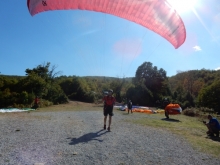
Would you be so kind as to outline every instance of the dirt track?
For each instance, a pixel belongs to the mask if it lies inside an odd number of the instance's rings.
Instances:
[[[220,160],[196,151],[188,144],[182,138],[165,131],[152,128],[145,126],[141,126],[129,123],[125,120],[138,117],[138,114],[126,115],[119,111],[115,110],[115,115],[113,118],[112,131],[108,132],[102,129],[103,123],[103,117],[101,108],[96,107],[97,111],[90,111],[87,106],[85,111],[70,111],[40,112],[6,114],[0,115],[0,140],[0,165],[31,165],[39,163],[46,165],[63,165],[82,164],[87,165],[96,164],[114,164],[142,164],[170,164],[179,164],[184,165],[196,164],[200,165],[205,164],[220,164]]]

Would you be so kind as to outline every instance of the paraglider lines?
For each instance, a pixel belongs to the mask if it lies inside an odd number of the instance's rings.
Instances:
[[[209,29],[208,28],[203,21],[194,8],[191,8],[191,9],[195,15],[198,19],[199,21],[205,29],[209,34],[210,35],[212,39],[214,39],[215,42],[219,45],[220,45],[219,41],[218,43],[216,37],[214,36],[213,35]]]
[[[121,69],[120,76],[122,73],[122,68],[124,59],[125,53],[124,54],[123,52],[124,52],[126,45],[127,44],[124,44],[123,49],[124,50],[122,52],[123,54],[121,63]],[[127,25],[126,23],[126,29],[125,27],[126,30],[124,32],[124,36],[126,32],[127,33],[129,28],[131,27],[129,26],[130,24]]]
[[[132,64],[134,60],[138,53],[138,51],[143,42],[144,39],[147,33],[147,29],[146,31],[142,37],[141,41],[139,45],[136,50],[136,52],[128,68],[127,72],[128,74],[128,70],[129,71]]]

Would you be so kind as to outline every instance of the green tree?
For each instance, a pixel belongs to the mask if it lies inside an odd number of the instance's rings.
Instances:
[[[74,86],[73,85],[73,79],[71,78],[66,78],[62,80],[59,82],[59,84],[60,86],[66,95],[68,96],[75,92],[76,92],[76,90]]]
[[[47,82],[41,77],[37,74],[33,72],[31,73],[26,77],[19,82],[18,85],[19,92],[25,91],[29,93],[33,93],[36,95],[34,96],[39,96],[41,97],[47,95]]]
[[[87,102],[94,102],[95,98],[94,91],[92,91],[90,87],[85,78],[74,77],[72,80],[72,84],[71,82],[70,87],[72,89],[70,89],[72,93],[69,95],[68,96],[70,99],[75,100]]]
[[[54,84],[48,84],[47,87],[47,94],[42,97],[44,99],[54,103],[55,104],[67,103],[68,102],[68,98],[67,97],[61,88],[57,83],[52,83]]]
[[[204,88],[200,91],[198,98],[198,103],[199,105],[204,107],[213,108],[216,112],[219,111],[220,113],[220,80],[216,80],[218,81],[214,81],[211,85]]]
[[[11,89],[7,88],[2,91],[0,91],[0,101],[1,105],[0,103],[0,108],[4,108],[9,106],[13,106],[13,104],[17,102],[18,98],[18,94],[15,92],[10,91],[10,90]]]
[[[50,64],[48,61],[46,65],[42,64],[44,65],[38,65],[36,68],[30,69],[29,68],[25,70],[27,76],[29,76],[33,74],[37,75],[37,76],[41,77],[41,78],[46,80],[49,76],[48,76]]]
[[[50,62],[48,62],[45,64],[46,63],[37,66],[36,68],[30,69],[29,68],[25,70],[27,76],[28,75],[29,75],[33,73],[37,74],[37,75],[47,81],[52,80],[61,73],[61,71],[55,72],[55,71],[57,67],[58,66],[52,65],[54,66],[50,67]]]
[[[145,62],[140,66],[138,67],[135,77],[134,82],[136,86],[142,84],[144,84],[147,89],[152,93],[153,97],[153,101],[155,104],[157,100],[162,99],[160,98],[164,95],[168,95],[169,91],[168,80],[166,75],[166,71],[161,68],[158,70],[156,66],[152,66],[154,65],[150,62]]]
[[[120,78],[113,80],[110,84],[110,88],[113,89],[115,97],[117,101],[117,102],[121,102],[122,100],[121,94],[124,83],[125,85],[125,80],[123,79],[118,79]]]
[[[24,104],[28,104],[29,100],[28,99],[28,93],[26,91],[22,91],[19,95],[19,101],[20,103],[26,105]],[[31,99],[31,101],[32,101],[32,100]]]
[[[126,94],[127,98],[127,99],[131,99],[133,104],[146,106],[150,106],[154,105],[153,93],[148,89],[146,87],[144,84],[140,84],[134,87],[131,87],[128,89]]]

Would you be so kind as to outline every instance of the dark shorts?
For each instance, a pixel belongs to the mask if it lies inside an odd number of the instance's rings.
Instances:
[[[211,125],[208,126],[210,130],[211,131],[215,133],[219,132],[220,130],[214,126],[209,126]]]
[[[112,116],[113,116],[113,106],[104,106],[104,113],[103,111],[104,115],[105,116],[109,116],[107,115]]]

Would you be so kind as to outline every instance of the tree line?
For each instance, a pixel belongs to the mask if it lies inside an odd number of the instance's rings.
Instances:
[[[59,104],[66,103],[70,100],[74,100],[92,103],[100,103],[104,92],[109,89],[113,89],[117,101],[124,103],[129,99],[131,99],[134,105],[161,107],[164,100],[168,100],[170,102],[180,104],[183,109],[190,107],[204,107],[211,108],[215,111],[219,111],[220,107],[220,71],[208,70],[204,69],[200,70],[194,70],[177,73],[175,76],[167,77],[165,70],[161,68],[159,69],[150,62],[145,62],[137,68],[135,76],[131,78],[98,77],[92,76],[88,77],[68,76],[59,76],[60,72],[56,72],[56,67],[48,62],[40,65],[34,68],[25,70],[26,76],[12,76],[0,75],[0,108],[13,107],[30,107],[35,97],[37,96],[41,98],[41,106],[48,106],[54,104]]]

